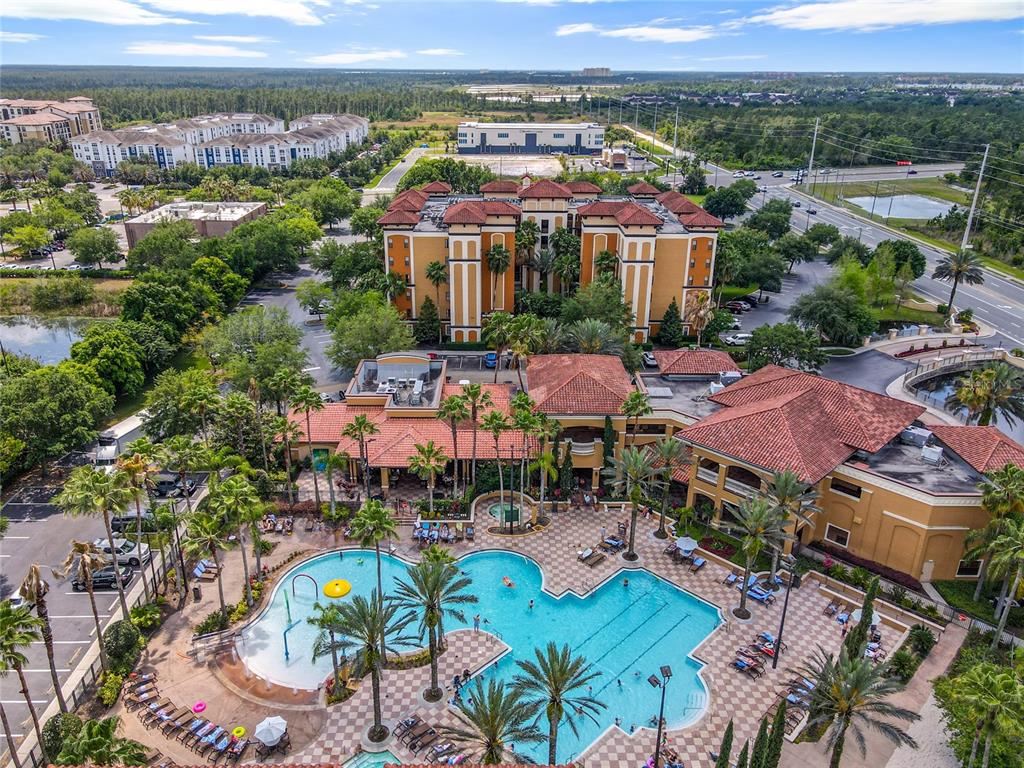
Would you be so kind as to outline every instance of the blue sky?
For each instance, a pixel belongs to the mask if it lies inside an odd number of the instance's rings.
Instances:
[[[1024,72],[1024,0],[810,0],[634,2],[623,0],[230,0],[5,0],[0,21],[0,62],[8,64],[87,64],[434,69],[541,69],[576,70],[586,66],[608,66],[614,70],[729,71],[893,71]]]

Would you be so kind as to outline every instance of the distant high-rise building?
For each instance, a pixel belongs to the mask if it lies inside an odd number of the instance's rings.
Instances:
[[[583,69],[581,73],[583,77],[608,77],[612,76],[612,72],[610,68],[604,67],[588,67]]]

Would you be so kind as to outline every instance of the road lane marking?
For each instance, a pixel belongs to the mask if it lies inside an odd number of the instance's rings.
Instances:
[[[91,640],[52,640],[53,644],[84,644],[91,643]],[[33,645],[44,645],[44,641],[36,641],[30,644]]]
[[[59,615],[50,614],[49,619],[80,619],[85,618],[90,619],[94,618],[92,614]],[[101,619],[110,617],[110,614],[100,613],[99,618]]]
[[[321,366],[316,366],[314,367],[310,367],[302,369],[302,372],[308,372],[317,370],[321,370]]]
[[[49,668],[29,669],[24,668],[20,671],[27,673],[48,673],[50,672]],[[57,668],[55,672],[62,673],[66,673],[71,671],[70,668]]]
[[[6,535],[3,540],[26,540],[32,537],[26,536],[18,536]]]
[[[14,700],[0,700],[0,704],[10,705],[17,704],[24,704],[26,700],[22,699],[18,699]],[[45,704],[49,702],[48,698],[43,700],[31,700],[33,704]]]

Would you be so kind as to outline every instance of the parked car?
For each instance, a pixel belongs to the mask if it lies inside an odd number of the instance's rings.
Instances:
[[[733,300],[725,303],[725,308],[733,312],[745,312],[750,311],[753,307],[745,301],[739,300]]]
[[[657,367],[658,364],[656,359],[652,352],[647,351],[643,353],[642,357],[644,365],[648,367]]]
[[[782,178],[785,174],[781,171],[776,171],[771,174],[773,178]]]
[[[135,513],[116,515],[111,518],[111,528],[114,533],[135,532],[137,524],[137,519]],[[142,527],[143,531],[150,532],[155,531],[157,527],[155,515],[149,510],[143,510],[141,515],[142,519]]]
[[[149,561],[151,554],[149,546],[143,543],[138,544],[124,539],[116,538],[112,541],[116,549],[119,563],[127,563],[136,568]],[[98,538],[92,543],[101,550],[108,562],[112,560],[112,553],[110,542],[105,538]]]
[[[742,325],[741,320],[737,317],[732,317],[730,325],[728,330],[742,330]]]
[[[134,572],[131,566],[125,565],[121,566],[118,573],[111,564],[91,574],[93,589],[116,589],[116,581],[120,580],[122,587],[126,586],[131,582]],[[84,580],[80,581],[77,576],[72,582],[72,589],[77,592],[86,591],[86,584]]]
[[[767,295],[760,297],[756,294],[751,294],[742,298],[741,300],[756,308],[760,303],[767,303],[770,299]]]
[[[191,496],[196,488],[196,484],[194,480],[188,479],[183,482],[176,476],[168,475],[158,475],[154,482],[155,491],[157,496],[175,498],[184,494]]]
[[[725,337],[724,341],[727,345],[734,346],[742,346],[747,344],[752,338],[752,334],[748,333],[737,333]]]
[[[493,369],[497,367],[498,358],[496,352],[488,352],[485,356],[484,363],[486,368]]]
[[[25,608],[32,610],[36,605],[32,602],[27,600],[20,595],[19,591],[16,590],[11,593],[7,599],[12,609]]]

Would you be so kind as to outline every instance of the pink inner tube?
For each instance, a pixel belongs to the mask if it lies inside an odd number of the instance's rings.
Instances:
[[[193,712],[198,714],[204,711],[206,707],[206,703],[203,701],[198,701],[192,708]]]

